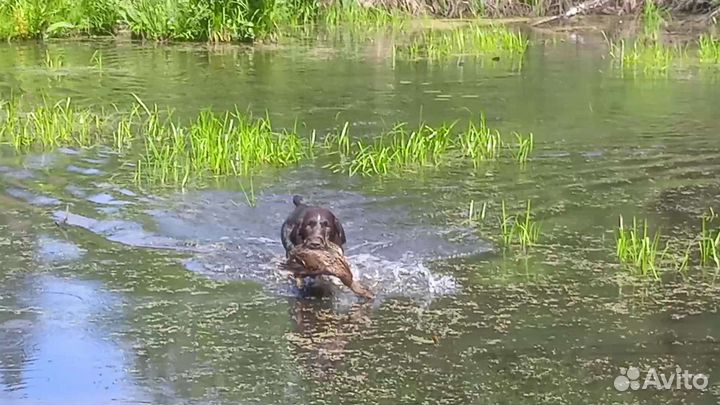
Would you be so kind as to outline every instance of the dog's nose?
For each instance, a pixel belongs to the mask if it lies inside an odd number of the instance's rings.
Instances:
[[[308,247],[312,249],[319,249],[323,247],[322,243],[319,241],[311,241],[308,243]]]

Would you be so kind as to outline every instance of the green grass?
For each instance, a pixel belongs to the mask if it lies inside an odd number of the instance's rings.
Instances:
[[[51,103],[44,99],[43,104],[35,107],[26,112],[21,111],[19,101],[16,99],[0,102],[0,143],[10,144],[19,150],[26,151],[34,149],[43,149],[61,146],[72,146],[89,147],[98,143],[104,126],[104,120],[102,116],[83,109],[79,109],[72,105],[70,99]]]
[[[471,200],[468,207],[467,216],[466,220],[464,222],[468,224],[481,224],[485,222],[487,211],[487,202],[484,202],[479,212],[478,211],[475,206],[475,200]]]
[[[665,44],[661,39],[661,28],[669,17],[669,13],[653,1],[646,1],[643,7],[642,18],[643,24],[641,33],[632,41],[624,39],[613,41],[608,41],[609,49],[609,55],[613,61],[613,65],[624,72],[641,73],[647,76],[668,76],[673,67],[679,63],[688,59],[686,49],[689,44]],[[717,65],[720,61],[720,41],[711,34],[702,34],[697,40],[697,55],[701,63],[708,65]]]
[[[96,69],[101,70],[103,69],[103,55],[101,51],[97,50],[96,49],[91,57],[91,63]]]
[[[191,177],[208,173],[215,176],[232,175],[248,175],[260,167],[284,167],[297,163],[302,159],[310,156],[312,145],[302,138],[294,131],[278,131],[273,129],[269,117],[257,118],[238,110],[217,114],[207,110],[201,112],[189,127],[183,127],[172,120],[172,111],[161,112],[155,107],[151,110],[143,106],[145,115],[143,127],[145,152],[143,158],[138,162],[136,179],[149,178],[160,183],[175,183],[186,184]]]
[[[328,6],[318,8],[316,12],[317,18],[316,24],[318,23],[325,27],[333,28],[370,29],[376,30],[389,28],[397,30],[405,28],[411,17],[407,14],[396,9],[386,9],[374,7],[363,7],[355,2],[350,2],[344,5],[336,2]]]
[[[366,175],[371,174],[387,174],[391,172],[401,172],[413,168],[425,166],[438,166],[451,143],[450,135],[453,124],[442,126],[436,129],[423,124],[417,130],[410,130],[405,123],[396,125],[390,132],[368,142],[360,140],[355,142],[356,151],[347,168],[348,172],[351,176],[357,173]]]
[[[491,129],[487,125],[484,116],[481,116],[478,123],[470,122],[466,131],[459,135],[457,141],[462,155],[470,159],[476,167],[483,161],[497,159],[501,154],[503,143],[500,131]]]
[[[667,76],[678,63],[688,59],[687,47],[691,44],[682,44],[666,45],[654,37],[648,38],[649,33],[631,42],[624,39],[613,42],[609,41],[609,54],[613,61],[614,66],[624,71],[635,73],[642,73],[647,76]],[[720,41],[711,34],[703,34],[696,40],[697,50],[697,57],[702,65],[720,65]]]
[[[310,0],[263,1],[237,0],[6,0],[0,3],[0,39],[20,39],[67,36],[72,35],[102,35],[111,33],[121,26],[127,26],[134,37],[160,41],[207,41],[211,42],[252,41],[260,39],[272,39],[303,26],[348,27],[360,30],[371,28],[402,26],[407,19],[405,14],[396,10],[362,7],[355,3],[326,5]]]
[[[658,41],[661,27],[665,23],[668,13],[657,4],[655,0],[645,0],[643,8],[642,20],[643,22],[643,33],[645,37],[654,41]]]
[[[517,140],[517,151],[513,151],[514,157],[515,155],[515,160],[522,164],[526,163],[529,159],[530,154],[534,148],[534,137],[533,133],[529,133],[526,137],[518,133],[514,133]]]
[[[618,42],[610,44],[610,55],[620,69],[635,72],[641,72],[648,76],[659,75],[667,75],[673,63],[685,56],[683,48],[679,46],[668,46],[655,42],[648,43],[640,41],[634,41],[631,47],[626,44],[625,39]]]
[[[438,60],[453,56],[472,55],[482,55],[515,54],[522,55],[527,49],[528,41],[521,33],[513,31],[502,25],[493,26],[471,25],[466,27],[458,27],[450,29],[441,29],[424,31],[417,35],[408,45],[400,47],[396,52],[400,55],[413,59],[426,58],[432,60]]]
[[[707,267],[714,267],[717,275],[720,270],[720,229],[711,227],[717,216],[711,208],[709,214],[702,216],[700,234],[688,242],[683,239],[678,240],[672,244],[685,246],[678,250],[674,248],[668,242],[661,244],[661,234],[658,230],[653,234],[649,233],[647,220],[641,226],[634,217],[632,227],[626,227],[621,215],[616,235],[616,254],[619,260],[630,273],[638,277],[659,279],[661,271],[673,269],[684,276],[691,267],[692,263],[697,263],[700,268]]]
[[[375,138],[352,139],[349,132],[350,124],[346,122],[341,129],[318,141],[314,130],[307,136],[300,136],[296,129],[275,129],[268,115],[261,117],[237,110],[220,113],[205,110],[185,123],[175,119],[173,110],[160,110],[157,105],[148,106],[135,96],[135,103],[130,110],[98,111],[77,107],[68,99],[55,103],[48,102],[26,109],[16,98],[0,103],[0,142],[12,145],[19,151],[51,149],[61,146],[92,147],[99,144],[111,145],[120,153],[142,153],[136,168],[136,180],[149,179],[164,184],[173,182],[184,185],[194,176],[250,175],[261,168],[282,168],[319,157],[328,161],[323,167],[352,176],[400,176],[448,163],[480,165],[483,161],[504,159],[524,163],[531,152],[533,141],[532,134],[526,137],[515,134],[517,143],[506,143],[497,130],[489,129],[483,117],[478,123],[470,123],[466,130],[457,130],[455,122],[432,126],[422,123],[415,128],[403,122]]]
[[[46,50],[45,53],[44,63],[45,67],[51,70],[57,69],[63,66],[64,60],[62,54],[52,55],[49,50]]]
[[[538,222],[534,220],[531,210],[531,200],[527,201],[525,211],[521,214],[509,215],[507,211],[504,199],[501,204],[502,214],[500,222],[500,231],[504,247],[510,247],[517,244],[524,252],[529,247],[537,243],[540,236],[540,226]]]
[[[486,161],[493,161],[507,157],[522,163],[527,161],[533,148],[533,135],[523,136],[514,132],[517,144],[505,143],[499,131],[489,128],[482,115],[478,123],[470,122],[465,131],[455,131],[455,123],[445,123],[436,128],[423,123],[411,130],[406,123],[397,124],[389,131],[369,140],[361,139],[351,142],[347,122],[341,131],[327,135],[322,143],[325,150],[331,155],[337,156],[334,162],[324,166],[336,172],[346,172],[349,176],[360,175],[366,176],[377,175],[401,175],[407,172],[415,172],[424,167],[437,167],[444,162],[452,160],[470,161],[476,168]]]
[[[699,37],[698,43],[698,55],[701,61],[702,62],[708,64],[716,64],[720,63],[720,40],[716,38],[710,34],[704,34]]]
[[[720,259],[718,249],[720,249],[720,229],[716,229],[714,230],[710,228],[711,224],[717,216],[711,208],[709,214],[702,217],[701,233],[698,242],[699,248],[700,266],[706,266],[712,263],[718,268],[720,268]]]
[[[654,235],[649,234],[647,220],[644,221],[642,228],[639,228],[636,218],[633,217],[632,228],[626,228],[622,215],[619,220],[619,226],[616,235],[616,254],[620,261],[633,275],[647,277],[651,276],[657,280],[659,277],[659,269],[660,263],[668,249],[666,244],[664,250],[660,252],[660,239],[661,235],[658,230]]]
[[[525,135],[514,132],[513,134],[517,142],[516,144],[506,142],[498,130],[489,128],[486,123],[484,115],[481,115],[478,123],[470,122],[466,131],[459,134],[455,141],[456,148],[460,150],[462,156],[470,159],[475,167],[479,166],[484,161],[500,159],[506,151],[516,162],[526,163],[534,147],[534,137],[532,133]]]
[[[156,40],[196,40],[218,42],[253,39],[258,34],[263,34],[271,28],[262,24],[262,17],[265,12],[264,5],[269,3],[262,2],[260,8],[253,8],[249,2],[244,0],[213,1],[193,0],[134,0],[123,2],[120,11],[120,16],[127,24],[134,37]]]
[[[72,33],[93,34],[109,34],[117,24],[119,0],[6,0],[0,3],[0,38],[20,39],[39,38],[50,36],[59,37],[68,35]]]

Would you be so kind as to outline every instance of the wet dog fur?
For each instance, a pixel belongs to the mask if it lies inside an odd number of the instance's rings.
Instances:
[[[346,242],[346,235],[340,220],[331,210],[322,207],[305,204],[301,196],[295,195],[292,200],[295,207],[283,223],[281,227],[281,240],[286,253],[286,259],[293,247],[302,245],[310,249],[326,249],[329,241],[340,247],[344,255],[344,246]],[[295,277],[296,285],[301,290],[304,286],[303,277]]]

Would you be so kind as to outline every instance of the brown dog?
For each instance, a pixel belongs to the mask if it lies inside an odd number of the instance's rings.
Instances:
[[[346,242],[346,236],[340,220],[329,210],[325,208],[305,204],[301,196],[295,195],[292,200],[295,208],[282,224],[281,231],[281,241],[288,257],[291,250],[297,246],[303,245],[310,249],[326,249],[329,241],[339,247],[344,255],[344,246]],[[303,282],[302,277],[297,277],[296,282],[298,288],[302,288]]]

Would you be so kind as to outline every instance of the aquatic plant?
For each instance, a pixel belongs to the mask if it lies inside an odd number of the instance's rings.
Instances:
[[[254,182],[252,176],[249,176],[249,190],[246,190],[241,181],[240,183],[240,187],[246,202],[250,207],[255,207],[257,204],[257,198],[255,194]]]
[[[701,62],[709,64],[716,64],[720,63],[720,40],[716,38],[710,34],[704,34],[699,37],[698,43],[698,55]]]
[[[488,128],[484,115],[481,115],[478,123],[470,122],[467,130],[459,134],[456,141],[463,156],[470,158],[473,163],[476,167],[483,161],[496,159],[500,156],[501,148],[503,144],[499,131]]]
[[[49,69],[56,69],[63,66],[63,56],[60,54],[53,56],[47,48],[45,51],[44,65]]]
[[[632,47],[627,47],[624,39],[618,42],[610,44],[610,55],[614,60],[620,69],[636,72],[641,71],[646,75],[666,75],[675,60],[681,58],[684,54],[684,50],[678,46],[667,46],[657,42],[647,43],[639,41],[634,41]]]
[[[538,241],[540,234],[540,225],[533,218],[531,211],[531,200],[527,201],[525,210],[523,214],[508,215],[504,199],[501,203],[502,215],[500,222],[500,231],[504,247],[510,247],[515,243],[519,244],[520,248],[524,251],[529,247],[533,245]]]
[[[103,61],[102,52],[98,50],[96,50],[91,57],[91,64],[96,68],[100,70],[102,70],[103,66]]]
[[[350,124],[346,121],[341,129],[318,142],[314,129],[308,138],[298,135],[296,128],[279,130],[273,129],[269,116],[254,118],[251,113],[236,110],[219,114],[208,110],[200,112],[195,119],[184,125],[173,119],[173,110],[160,110],[156,104],[150,108],[135,96],[136,103],[130,110],[120,111],[116,105],[109,113],[104,108],[97,112],[73,106],[69,99],[32,108],[29,112],[22,112],[17,100],[3,103],[0,110],[4,119],[0,123],[0,141],[14,145],[18,150],[31,147],[52,148],[59,146],[92,146],[99,143],[110,144],[119,152],[134,150],[133,145],[138,139],[145,148],[137,166],[138,178],[154,178],[163,183],[170,181],[186,183],[191,175],[206,173],[216,176],[239,174],[249,174],[259,167],[284,167],[319,156],[327,162],[323,167],[350,175],[398,175],[428,167],[436,167],[445,162],[465,162],[468,157],[477,166],[481,161],[502,158],[504,151],[510,151],[509,157],[524,162],[532,149],[532,136],[525,138],[516,134],[517,146],[505,144],[498,131],[489,129],[482,118],[479,124],[471,123],[466,131],[454,132],[455,122],[442,124],[435,127],[422,123],[416,128],[410,128],[407,123],[400,123],[376,138],[352,140],[349,133]]]
[[[436,129],[424,124],[415,130],[409,130],[404,122],[394,126],[392,130],[369,142],[361,140],[356,141],[354,145],[356,150],[347,166],[347,171],[351,176],[357,173],[364,174],[387,174],[391,171],[398,172],[423,166],[438,166],[441,157],[451,145],[451,130],[454,124],[446,124]]]
[[[101,116],[84,109],[79,109],[72,105],[69,98],[55,103],[51,103],[43,97],[43,103],[27,112],[21,112],[18,99],[12,99],[3,103],[0,109],[4,118],[0,123],[0,142],[12,144],[18,150],[26,150],[37,147],[77,146],[88,147],[97,143],[105,123]]]
[[[507,150],[516,161],[523,163],[527,161],[534,147],[534,137],[532,133],[525,136],[515,132],[513,134],[518,143],[514,144],[506,143],[498,130],[489,128],[486,123],[485,117],[481,114],[478,123],[470,122],[467,130],[459,134],[455,140],[456,146],[460,151],[462,156],[470,158],[476,168],[482,161],[493,160],[500,158],[503,150]]]
[[[690,265],[691,255],[692,248],[693,244],[688,244],[683,254],[679,258],[678,263],[676,267],[676,271],[682,275],[685,275]]]
[[[345,165],[351,154],[351,143],[349,133],[349,122],[345,122],[342,128],[339,132],[326,135],[322,143],[322,145],[329,155],[337,154],[340,161],[339,164],[341,167]]]
[[[478,213],[475,207],[475,200],[471,200],[469,204],[466,221],[469,223],[482,223],[485,221],[487,209],[487,202],[483,202],[482,207]]]
[[[392,129],[369,141],[361,139],[351,143],[346,122],[341,131],[327,135],[322,143],[328,154],[338,156],[337,161],[324,165],[335,172],[345,171],[350,175],[378,175],[397,174],[422,167],[435,167],[447,160],[469,160],[476,168],[483,162],[502,158],[505,151],[515,160],[522,163],[526,162],[533,148],[533,135],[524,136],[514,133],[518,142],[514,145],[504,142],[499,131],[488,127],[482,114],[478,122],[469,122],[466,131],[453,132],[456,123],[445,123],[438,127],[432,127],[423,123],[416,129],[408,129],[406,122],[397,124]]]
[[[467,55],[508,54],[523,54],[526,50],[529,41],[521,33],[513,31],[503,25],[492,25],[488,26],[478,25],[469,25],[471,26],[458,27],[450,29],[433,29],[421,32],[406,46],[399,48],[400,54],[412,59],[425,58],[432,60],[441,59],[451,56]]]
[[[122,152],[130,147],[135,136],[133,132],[137,121],[140,116],[140,110],[141,106],[139,104],[135,104],[131,109],[129,113],[119,113],[118,108],[115,105],[115,110],[120,114],[112,134],[113,136],[113,145],[117,151]]]
[[[710,225],[717,216],[712,208],[711,208],[706,216],[705,213],[702,218],[701,232],[698,243],[699,245],[700,266],[706,266],[712,262],[717,268],[720,268],[720,258],[718,254],[718,249],[720,249],[720,229],[711,230]]]
[[[526,137],[518,133],[514,133],[517,141],[517,146],[516,144],[517,151],[513,151],[513,155],[515,156],[515,160],[520,163],[526,163],[534,147],[534,137],[533,133],[529,133]]]
[[[237,110],[218,115],[209,110],[202,111],[187,129],[172,121],[172,109],[165,114],[161,114],[155,105],[152,110],[143,105],[146,114],[143,131],[143,138],[145,142],[145,155],[138,164],[138,173],[142,176],[151,177],[163,184],[169,180],[176,182],[186,183],[191,175],[197,175],[207,172],[213,175],[242,174],[249,174],[255,169],[261,166],[283,167],[292,164],[309,155],[309,145],[293,130],[276,131],[272,127],[269,117],[255,118],[250,114]]]
[[[651,276],[655,278],[659,278],[658,269],[660,263],[668,249],[667,243],[661,253],[660,251],[660,232],[658,231],[653,235],[649,234],[647,220],[645,220],[642,229],[638,228],[637,220],[634,216],[632,228],[626,228],[622,216],[619,216],[619,228],[616,233],[616,254],[620,261],[634,274],[640,276]]]
[[[657,42],[660,30],[660,29],[665,22],[668,13],[659,6],[655,0],[645,0],[644,2],[642,16],[643,28],[644,37]]]

